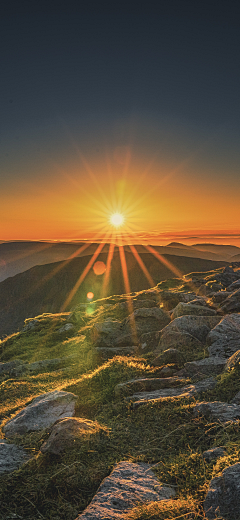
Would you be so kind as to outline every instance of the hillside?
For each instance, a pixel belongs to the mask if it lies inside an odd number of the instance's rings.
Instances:
[[[86,255],[88,256],[93,255],[100,243],[80,242],[82,241],[66,242],[34,241],[19,241],[17,242],[4,242],[0,243],[0,282],[9,277],[12,277],[37,265],[43,265],[65,260],[73,256],[81,257]],[[201,244],[193,246],[187,246],[178,242],[173,242],[165,246],[154,246],[156,251],[160,254],[167,254],[179,256],[186,256],[194,258],[200,258],[208,260],[225,261],[230,261],[231,255],[240,253],[240,249],[232,246],[216,246],[213,244]],[[135,247],[138,252],[142,254],[147,254],[148,252],[145,246],[137,243]],[[108,253],[110,244],[106,243],[103,248],[102,252]],[[131,252],[130,246],[125,245],[123,249],[127,252]],[[206,245],[206,248],[202,247]]]
[[[240,281],[240,270],[227,268],[205,273],[194,273],[185,280],[165,280],[151,289],[102,299],[85,305],[79,304],[73,312],[39,315],[33,320],[26,320],[23,330],[0,341],[0,410],[1,430],[0,453],[0,520],[96,520],[157,520],[202,519],[240,520],[240,508],[237,490],[240,482],[239,456],[240,378],[239,358],[240,323],[238,285]],[[232,314],[226,313],[230,297],[232,304]]]
[[[15,332],[22,326],[25,319],[46,312],[56,313],[60,311],[63,304],[92,257],[87,255],[79,258],[74,258],[69,261],[48,264],[34,267],[29,270],[7,279],[0,283],[0,292],[1,296],[0,307],[0,337]],[[184,275],[191,271],[207,271],[227,265],[227,263],[180,256],[163,255],[164,263],[160,262],[156,257],[149,253],[139,254],[155,284],[165,279],[177,276],[175,267]],[[66,309],[67,310],[81,302],[85,303],[87,299],[87,292],[92,291],[96,299],[102,296],[103,275],[96,276],[92,267]],[[131,290],[135,291],[149,288],[150,284],[134,256],[131,252],[125,252],[129,281]],[[119,252],[115,250],[111,266],[108,290],[105,296],[124,293],[126,290],[123,277]],[[101,253],[98,257],[99,261],[107,262],[107,253]],[[173,265],[173,272],[166,264]]]

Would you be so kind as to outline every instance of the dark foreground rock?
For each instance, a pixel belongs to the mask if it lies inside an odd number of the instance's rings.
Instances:
[[[220,374],[225,368],[226,366],[226,359],[224,358],[219,357],[215,356],[210,357],[199,360],[185,363],[183,371],[183,374],[187,374],[190,376],[197,374],[214,375]]]
[[[154,501],[166,500],[175,495],[174,489],[169,486],[161,486],[155,475],[151,470],[151,466],[144,463],[140,463],[136,464],[128,462],[120,462],[108,477],[104,479],[92,501],[83,513],[78,516],[76,520],[112,520],[123,519],[128,512],[136,505]]]
[[[7,444],[6,440],[0,439],[0,474],[7,473],[17,470],[19,467],[29,459],[29,454],[22,448],[13,444]]]
[[[240,349],[240,314],[234,313],[235,314],[230,314],[221,319],[221,320],[209,333],[207,338],[208,348],[210,356],[216,356],[229,358],[231,356]]]
[[[240,520],[240,502],[239,498],[240,488],[240,463],[237,463],[224,469],[221,476],[214,478],[210,483],[209,490],[204,503],[204,508],[207,519],[214,519],[220,516],[225,520]]]
[[[218,324],[221,318],[218,316],[192,316],[186,315],[188,316],[182,316],[175,319],[165,327],[162,331],[162,335],[165,335],[167,333],[174,332],[187,333],[196,338],[201,342],[204,343],[209,332],[214,327]]]
[[[57,391],[45,393],[34,399],[32,403],[26,407],[4,425],[3,430],[5,436],[10,438],[16,435],[23,435],[30,431],[40,430],[51,426],[58,420],[67,417],[73,416],[75,412],[75,403],[78,397],[74,394],[69,392],[55,390]]]

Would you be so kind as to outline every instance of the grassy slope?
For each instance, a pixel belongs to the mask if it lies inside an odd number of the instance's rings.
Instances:
[[[186,400],[173,399],[162,403],[149,403],[132,412],[131,405],[114,396],[115,384],[137,377],[157,377],[160,369],[151,366],[147,358],[118,356],[104,363],[100,363],[92,349],[89,332],[93,323],[109,316],[109,308],[101,304],[93,313],[84,316],[76,336],[65,340],[59,340],[56,330],[66,321],[68,314],[39,316],[39,326],[36,330],[15,334],[0,343],[0,360],[6,362],[17,358],[29,362],[49,358],[73,356],[63,362],[62,370],[44,371],[16,378],[2,377],[0,384],[0,417],[3,426],[10,416],[19,411],[37,395],[55,389],[62,389],[73,392],[78,395],[76,415],[98,421],[108,429],[108,434],[99,433],[76,443],[60,457],[40,454],[39,448],[48,435],[48,431],[35,432],[13,440],[29,451],[33,458],[19,470],[0,478],[0,519],[14,518],[8,515],[15,513],[25,520],[35,520],[43,518],[47,520],[74,520],[90,501],[103,478],[109,474],[115,463],[122,460],[143,461],[155,464],[155,470],[161,481],[177,487],[176,499],[162,504],[155,503],[136,508],[129,514],[129,519],[151,519],[204,518],[202,504],[210,479],[225,467],[238,461],[240,445],[238,424],[223,425],[218,422],[209,423],[206,419],[193,418],[193,409],[196,399]],[[219,376],[217,388],[206,395],[207,399],[230,400],[240,388],[239,369],[234,369],[230,373]],[[227,447],[227,455],[216,462],[205,463],[201,453],[208,448],[221,445]],[[161,284],[161,288],[173,287],[183,290],[178,279]],[[110,315],[121,318],[112,306]]]

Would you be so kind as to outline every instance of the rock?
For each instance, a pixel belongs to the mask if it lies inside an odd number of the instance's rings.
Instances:
[[[240,406],[236,404],[229,404],[218,401],[213,402],[202,402],[197,404],[194,408],[194,416],[201,415],[215,420],[219,420],[222,422],[234,421],[235,423],[240,417]]]
[[[141,392],[133,394],[132,396],[127,399],[137,401],[132,404],[134,409],[150,401],[161,401],[162,399],[178,397],[176,398],[190,398],[195,395],[202,392],[213,389],[216,385],[216,381],[212,378],[208,378],[201,381],[197,383],[183,387],[177,388],[169,388],[161,389],[150,392]]]
[[[141,335],[139,342],[139,350],[142,352],[148,352],[156,349],[158,345],[161,332],[159,331],[155,331],[153,332],[149,332]]]
[[[234,397],[231,401],[231,404],[235,404],[240,405],[240,390]]]
[[[75,326],[71,323],[66,323],[56,331],[57,334],[62,337],[65,338],[73,336],[76,332]]]
[[[208,334],[212,328],[216,326],[219,322],[221,318],[218,316],[182,316],[175,319],[165,327],[162,331],[161,339],[166,333],[173,332],[188,333],[192,336],[198,339],[200,342],[204,343]]]
[[[162,309],[158,308],[142,308],[134,311],[124,322],[123,327],[126,332],[132,333],[135,329],[138,337],[145,333],[162,330],[170,321],[170,315]]]
[[[238,350],[227,360],[225,368],[225,371],[231,370],[233,368],[239,366],[240,360],[240,350]]]
[[[176,372],[176,368],[174,367],[164,366],[166,367],[163,367],[159,373],[160,377],[165,377],[163,378],[170,377]]]
[[[225,369],[226,363],[226,359],[215,356],[210,357],[199,360],[185,363],[184,366],[184,372],[190,376],[198,373],[208,375],[215,375],[219,374]]]
[[[30,458],[28,453],[22,448],[13,444],[9,444],[4,440],[0,438],[0,474],[9,473],[16,470],[24,463]]]
[[[211,299],[213,303],[221,303],[232,293],[224,291],[220,291],[215,293],[212,297]]]
[[[160,291],[157,289],[148,289],[150,290],[145,290],[135,293],[134,298],[138,300],[153,300],[154,302],[158,302],[161,298],[161,291]]]
[[[186,303],[192,300],[196,300],[196,294],[194,293],[172,292],[174,291],[163,291],[160,293],[160,297],[163,308],[169,311],[173,309],[177,306],[179,302],[183,302]]]
[[[226,453],[223,447],[213,447],[213,448],[203,452],[203,458],[208,462],[212,461],[210,460],[215,460],[219,458],[224,456]]]
[[[231,357],[234,353],[238,351],[240,347],[240,314],[232,314],[222,318],[220,322],[210,331],[207,338],[207,342],[209,346],[208,349],[210,356]]]
[[[111,520],[124,519],[127,513],[137,504],[142,504],[153,501],[167,500],[176,494],[174,489],[169,486],[165,486],[161,485],[154,474],[151,470],[151,466],[145,463],[132,463],[123,461],[117,464],[110,475],[104,479],[92,501],[82,514],[79,515],[76,520]]]
[[[174,364],[182,366],[183,365],[185,360],[183,354],[178,350],[174,348],[171,348],[166,350],[154,359],[152,363],[155,366],[161,366],[165,364],[167,365],[170,364]]]
[[[133,379],[124,383],[120,383],[115,386],[115,395],[118,396],[126,395],[130,395],[134,392],[149,391],[166,388],[179,386],[180,385],[186,383],[186,379],[181,379],[177,377],[170,377],[168,378],[145,378]]]
[[[239,499],[240,479],[240,463],[237,463],[224,469],[221,475],[211,480],[208,493],[204,502],[204,508],[207,519],[214,519],[220,516],[224,519],[239,520],[240,516],[240,503]]]
[[[171,316],[172,319],[174,319],[184,315],[208,316],[212,316],[216,315],[216,311],[208,307],[201,305],[180,302],[176,307],[173,312]]]
[[[238,279],[229,286],[228,286],[227,290],[230,292],[233,291],[237,291],[235,290],[240,289],[240,279]]]
[[[141,308],[151,308],[156,307],[158,306],[158,302],[156,300],[152,299],[132,299],[129,306],[129,303],[130,302],[122,302],[116,305],[114,309],[115,310],[120,309],[118,310],[125,311],[127,315],[128,313],[129,315],[129,307],[133,310],[135,310]]]
[[[225,313],[233,313],[240,312],[240,289],[238,289],[238,290],[229,295],[223,302],[221,306],[222,311]]]
[[[40,449],[42,453],[49,453],[57,455],[64,451],[67,448],[73,446],[76,439],[81,439],[92,434],[99,432],[100,430],[104,431],[104,429],[100,426],[98,422],[80,418],[67,417],[67,418],[61,420],[56,422],[51,429],[50,435],[47,441],[42,445]],[[106,427],[105,431],[107,431]]]
[[[36,330],[39,325],[40,325],[40,321],[37,319],[32,319],[28,321],[27,321],[24,327],[23,327],[21,332],[28,332],[34,330]]]
[[[160,332],[160,338],[157,350],[155,351],[156,355],[159,351],[163,351],[169,348],[176,348],[182,352],[189,351],[195,352],[196,351],[203,350],[203,345],[197,338],[186,332],[179,332],[168,330],[168,326]]]
[[[52,426],[58,419],[73,416],[75,411],[75,401],[77,400],[77,396],[69,392],[55,390],[55,391],[46,393],[39,396],[34,399],[31,404],[26,407],[4,425],[3,430],[5,436],[10,438],[16,435],[23,435],[30,431],[34,431],[43,429]]]
[[[24,371],[24,365],[23,361],[19,360],[14,360],[9,362],[4,363],[0,363],[0,376],[7,374],[11,375],[15,375],[16,370],[21,372]]]
[[[120,336],[122,332],[122,325],[121,321],[108,318],[108,319],[103,322],[94,324],[91,330],[91,338],[93,342],[95,347],[111,347],[116,343],[116,338]]]

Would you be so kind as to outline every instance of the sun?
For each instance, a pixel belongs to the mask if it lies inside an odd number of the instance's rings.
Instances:
[[[125,220],[124,216],[120,213],[115,213],[110,216],[110,222],[114,227],[118,227],[122,226]]]

